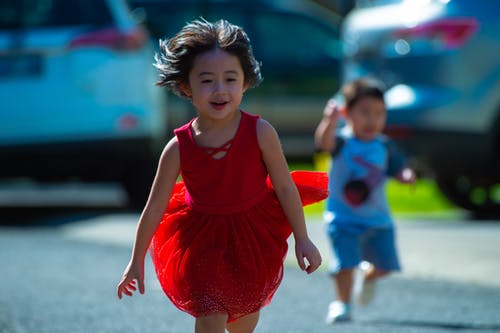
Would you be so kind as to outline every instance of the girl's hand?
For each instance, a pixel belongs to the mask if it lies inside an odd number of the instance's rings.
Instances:
[[[320,253],[316,247],[309,238],[301,240],[296,240],[295,245],[295,251],[298,264],[300,268],[310,274],[316,270],[321,264],[322,260]],[[306,259],[309,264],[307,267],[304,258]]]
[[[138,285],[139,293],[144,294],[145,290],[144,283],[144,263],[140,264],[130,261],[130,262],[125,270],[121,280],[117,287],[117,294],[119,299],[121,299],[123,294],[128,296],[132,296],[134,291],[138,290],[137,289],[136,282]]]

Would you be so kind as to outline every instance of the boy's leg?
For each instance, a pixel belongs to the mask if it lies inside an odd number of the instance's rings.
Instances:
[[[255,312],[240,318],[237,320],[226,325],[227,328],[230,333],[250,333],[254,332],[258,322],[260,313],[258,310],[257,312]]]
[[[357,273],[354,285],[354,292],[356,300],[360,305],[367,305],[373,299],[375,292],[375,281],[387,275],[392,271],[398,271],[400,268],[395,241],[395,233],[393,228],[376,228],[368,231],[363,235],[361,243],[363,260]]]
[[[354,269],[343,269],[334,275],[334,285],[336,292],[338,300],[346,304],[350,303],[351,297],[351,292],[353,284],[353,275]]]
[[[365,275],[365,282],[372,282],[376,280],[389,274],[390,272],[391,271],[380,269],[378,268],[373,265],[369,265],[371,266],[366,270]]]
[[[196,318],[195,323],[195,333],[224,333],[225,331],[228,315],[223,313],[213,314],[201,317]]]
[[[359,243],[359,234],[351,230],[347,230],[341,226],[331,223],[327,225],[329,238],[332,246],[332,259],[330,265],[330,272],[333,279],[333,288],[336,292],[337,299],[329,304],[327,315],[324,321],[328,324],[332,324],[336,322],[346,321],[351,319],[351,293],[353,281],[353,273],[354,269],[360,261],[361,255]]]
[[[334,289],[336,292],[338,300],[347,304],[351,302],[351,293],[353,282],[353,272],[361,260],[361,254],[359,240],[359,234],[350,230],[346,230],[342,227],[331,224],[328,227],[328,234],[332,249],[332,255],[333,255],[330,265],[330,272],[334,280]]]
[[[368,232],[362,241],[362,255],[363,259],[369,262],[372,266],[366,270],[365,275],[366,281],[373,281],[386,275],[393,271],[399,271],[400,267],[398,255],[396,247],[395,232],[394,228],[381,228],[371,230]]]

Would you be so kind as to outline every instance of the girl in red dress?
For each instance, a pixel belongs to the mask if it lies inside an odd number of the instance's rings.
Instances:
[[[304,172],[289,173],[275,128],[259,117],[239,110],[244,91],[261,83],[260,66],[253,56],[249,39],[242,29],[223,20],[213,23],[201,20],[189,23],[172,39],[161,42],[161,50],[155,65],[161,74],[157,85],[166,86],[178,95],[190,99],[199,116],[174,131],[175,135],[163,150],[149,198],[139,220],[131,258],[117,289],[118,297],[131,296],[136,289],[144,294],[144,258],[149,249],[160,284],[174,305],[195,317],[195,332],[253,332],[257,324],[260,309],[270,302],[283,277],[283,263],[287,250],[287,238],[293,233],[298,266],[308,273],[314,272],[321,263],[321,256],[307,234],[302,205],[321,200],[327,196],[327,179],[324,173]],[[176,182],[180,173],[182,181]]]

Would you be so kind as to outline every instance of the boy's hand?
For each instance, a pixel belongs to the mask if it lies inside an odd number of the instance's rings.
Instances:
[[[121,299],[123,294],[128,296],[132,296],[134,291],[138,290],[137,289],[136,282],[138,285],[139,293],[144,294],[145,290],[144,283],[144,265],[135,264],[131,261],[126,268],[121,280],[117,287],[117,294],[119,299]]]
[[[337,122],[341,114],[340,106],[338,105],[336,101],[332,98],[327,103],[323,111],[323,116],[332,122]]]
[[[306,271],[309,274],[313,272],[321,265],[322,259],[320,253],[314,244],[307,238],[303,240],[296,240],[295,245],[295,251],[298,264],[301,269]],[[304,259],[305,258],[309,264],[308,267]]]
[[[400,182],[407,184],[414,184],[416,180],[416,175],[414,171],[410,168],[404,168],[404,169],[400,171],[396,177]]]

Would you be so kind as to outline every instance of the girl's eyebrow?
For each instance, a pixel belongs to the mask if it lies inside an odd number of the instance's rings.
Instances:
[[[200,73],[199,72],[198,77],[200,77],[206,75],[212,75],[215,73],[205,71]]]
[[[214,75],[214,73],[212,72],[204,71],[200,73],[199,72],[198,77],[200,77],[206,75]],[[228,70],[223,73],[228,74],[232,74],[237,75],[238,73],[238,71],[236,70]]]

